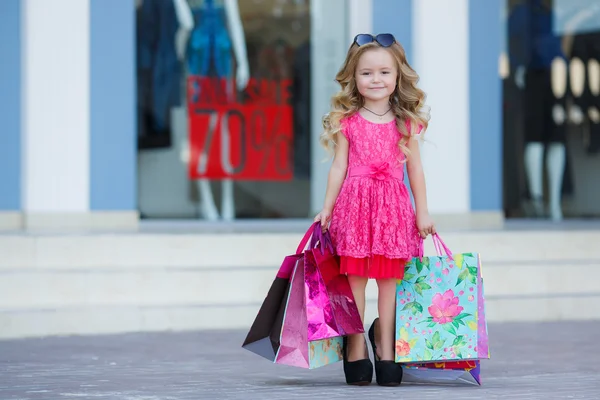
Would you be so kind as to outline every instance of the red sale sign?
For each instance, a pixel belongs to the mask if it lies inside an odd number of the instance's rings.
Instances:
[[[291,180],[293,176],[292,166],[293,114],[290,100],[291,80],[276,81],[251,79],[242,95],[235,94],[234,83],[227,79],[202,77],[189,77],[187,91],[188,105],[190,151],[189,174],[190,180],[203,178],[216,179],[230,178],[236,180]],[[242,100],[236,100],[239,96]]]

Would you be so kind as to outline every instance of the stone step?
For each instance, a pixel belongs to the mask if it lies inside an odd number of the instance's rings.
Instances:
[[[261,304],[278,270],[274,267],[257,268],[253,267],[211,268],[166,268],[148,267],[144,268],[93,268],[73,270],[60,269],[56,270],[4,270],[0,282],[0,309],[26,310],[31,309],[91,306],[111,307],[122,306],[175,306],[184,305],[224,307],[248,304]],[[511,298],[600,293],[597,283],[600,279],[600,260],[593,264],[580,264],[562,261],[542,264],[530,264],[524,263],[483,265],[486,295],[490,298]],[[370,282],[367,288],[367,299],[375,299],[377,294],[376,282]]]
[[[0,338],[54,335],[108,333],[155,330],[220,329],[245,329],[252,323],[284,256],[294,252],[301,235],[297,233],[247,233],[197,234],[138,233],[134,234],[57,235],[1,235],[0,241]],[[482,254],[488,321],[545,321],[571,319],[600,319],[600,308],[591,306],[600,303],[600,251],[593,245],[600,242],[600,232],[591,230],[551,231],[518,231],[454,232],[443,235],[447,244],[455,252],[478,251]],[[377,315],[377,286],[371,281],[367,289],[366,321]],[[433,255],[433,246],[428,241],[425,253]]]
[[[278,266],[284,256],[294,252],[302,236],[298,233],[174,234],[135,233],[129,234],[51,235],[0,235],[0,270],[18,268],[86,269],[92,267],[106,268],[119,267],[141,268],[150,267],[181,267],[210,268],[239,266],[248,267]],[[453,252],[477,252],[481,254],[485,262],[517,262],[532,261],[539,262],[556,260],[583,261],[600,259],[600,249],[596,246],[600,239],[600,230],[560,231],[505,231],[455,232],[444,234],[443,239]],[[433,254],[433,245],[429,239],[426,243],[426,254]]]

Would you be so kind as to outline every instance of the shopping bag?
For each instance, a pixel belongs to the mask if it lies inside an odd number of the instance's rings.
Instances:
[[[298,260],[291,279],[290,291],[284,313],[280,337],[280,344],[274,360],[275,363],[298,367],[311,369],[330,364],[342,360],[342,338],[323,321],[328,317],[324,314],[332,314],[331,305],[324,299],[327,294],[323,290],[324,285],[319,280],[314,268],[305,266],[306,256]],[[314,291],[306,290],[312,282]],[[319,304],[325,307],[319,311]],[[320,339],[310,340],[308,336]],[[312,300],[307,299],[312,296]]]
[[[310,246],[305,252],[305,263],[312,272],[316,268],[320,276],[327,292],[329,302],[333,312],[333,319],[325,319],[325,325],[330,328],[330,332],[336,336],[343,336],[360,333],[364,333],[364,326],[354,300],[347,276],[340,273],[339,259],[336,255],[328,232],[322,233],[320,223],[314,223],[313,228],[313,233]],[[322,337],[315,335],[308,340],[315,340]],[[312,324],[316,325],[320,323],[317,318]],[[318,282],[309,285],[309,289],[315,286]],[[309,322],[313,319],[309,318]]]
[[[434,363],[412,364],[402,364],[403,372],[403,382],[408,383],[465,383],[475,385],[481,385],[480,372],[480,360],[469,360],[467,361],[455,361]]]
[[[342,360],[342,335],[365,332],[346,277],[340,274],[328,234],[323,234],[315,223],[306,233],[299,246],[296,253],[285,258],[253,324],[242,347],[276,363],[305,368],[315,368]],[[304,250],[311,237],[310,247]],[[322,265],[324,275],[319,271]]]
[[[427,257],[415,257],[406,264],[404,278],[397,281],[396,304],[396,332],[395,361],[401,363],[445,362],[449,361],[486,359],[490,357],[489,351],[480,255],[475,253],[452,254],[437,234],[432,237],[439,256]]]

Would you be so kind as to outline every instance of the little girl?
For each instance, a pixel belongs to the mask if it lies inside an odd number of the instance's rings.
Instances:
[[[345,62],[335,78],[342,88],[332,99],[332,110],[323,119],[324,131],[321,136],[321,143],[335,155],[329,174],[324,207],[314,220],[320,221],[323,229],[329,229],[340,263],[342,273],[347,274],[361,317],[364,321],[365,291],[368,278],[376,279],[378,287],[378,317],[368,331],[375,359],[376,380],[379,385],[392,386],[401,384],[402,367],[394,362],[396,280],[403,278],[405,261],[419,255],[423,238],[436,232],[428,211],[424,175],[416,136],[428,125],[429,115],[424,109],[425,93],[416,86],[419,77],[407,62],[404,50],[391,34],[358,34],[347,54]],[[344,372],[348,384],[362,385],[371,383],[373,370],[363,335],[350,335],[344,342]],[[416,206],[416,216],[407,188],[403,182],[405,162]]]

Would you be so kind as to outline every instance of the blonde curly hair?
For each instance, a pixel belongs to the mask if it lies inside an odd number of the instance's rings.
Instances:
[[[364,99],[357,89],[355,75],[358,62],[361,56],[367,51],[378,48],[384,48],[393,56],[398,74],[398,81],[394,92],[390,97],[391,109],[395,116],[397,127],[401,135],[398,145],[403,153],[408,157],[410,153],[407,144],[420,125],[424,131],[430,118],[429,111],[425,106],[426,94],[416,86],[420,77],[411,67],[406,60],[405,49],[397,42],[388,47],[383,47],[376,42],[373,42],[360,46],[355,43],[349,49],[345,60],[335,79],[341,85],[341,90],[332,97],[332,107],[330,112],[323,117],[323,125],[324,131],[320,136],[320,142],[332,155],[335,150],[337,136],[341,130],[341,121],[359,111],[364,104]],[[410,123],[410,132],[406,129],[406,121]]]

